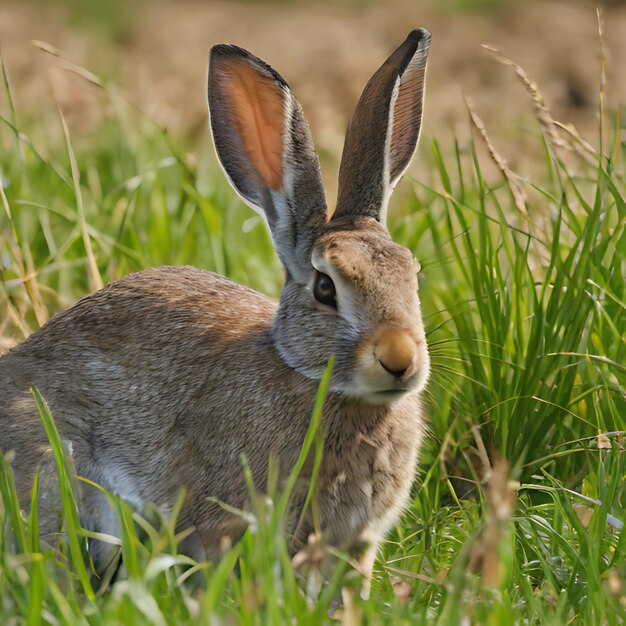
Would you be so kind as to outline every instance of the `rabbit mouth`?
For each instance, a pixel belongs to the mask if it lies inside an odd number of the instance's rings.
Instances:
[[[427,357],[422,357],[420,365],[412,376],[405,380],[389,380],[391,376],[387,375],[388,380],[381,379],[380,372],[377,371],[375,376],[372,376],[371,370],[361,375],[359,382],[353,386],[353,394],[363,402],[374,405],[387,404],[399,400],[403,397],[408,394],[418,393],[422,391],[427,380],[429,370]]]
[[[369,397],[373,397],[380,400],[385,401],[392,401],[398,399],[407,393],[409,389],[391,389],[379,391],[369,395]]]
[[[412,390],[405,388],[394,388],[392,389],[387,389],[369,392],[360,396],[360,399],[368,404],[375,405],[387,404],[398,400]]]

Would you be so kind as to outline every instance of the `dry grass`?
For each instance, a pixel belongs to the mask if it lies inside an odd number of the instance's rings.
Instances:
[[[337,161],[345,128],[359,93],[372,71],[413,26],[425,25],[435,34],[429,72],[429,91],[426,107],[427,128],[441,137],[468,132],[461,93],[470,96],[497,143],[504,141],[510,166],[515,170],[523,161],[528,147],[518,132],[530,122],[526,98],[511,71],[500,65],[480,45],[491,44],[521,65],[539,83],[556,119],[574,122],[583,134],[596,126],[592,112],[597,106],[597,79],[600,54],[593,3],[541,1],[521,3],[501,2],[497,11],[454,10],[454,2],[414,1],[315,3],[200,2],[196,0],[137,2],[124,12],[120,0],[110,0],[119,13],[114,22],[103,23],[88,0],[81,5],[73,0],[45,4],[36,0],[5,0],[0,7],[0,44],[22,109],[51,113],[43,103],[52,101],[50,91],[59,102],[71,127],[88,131],[98,124],[107,107],[95,88],[88,90],[82,80],[30,45],[33,39],[44,41],[66,52],[71,60],[115,81],[141,109],[177,135],[197,135],[206,128],[205,87],[206,60],[209,47],[218,42],[234,42],[248,48],[277,67],[293,86],[311,122],[316,142]],[[614,3],[605,9],[607,42],[614,64],[609,60],[609,102],[625,99],[626,77],[616,62],[626,56],[626,7]]]

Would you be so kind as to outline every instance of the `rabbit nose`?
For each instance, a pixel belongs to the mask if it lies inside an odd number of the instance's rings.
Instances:
[[[374,353],[380,364],[384,369],[398,379],[403,378],[407,378],[413,374],[416,369],[417,353],[417,347],[416,343],[411,336],[404,332],[396,330],[387,330],[379,335],[377,342],[376,340]]]
[[[384,369],[395,377],[398,378],[402,378],[407,370],[409,368],[408,367],[401,369],[391,369],[386,363],[379,359],[379,362]]]

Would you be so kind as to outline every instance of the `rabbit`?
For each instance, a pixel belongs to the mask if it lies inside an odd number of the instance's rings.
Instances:
[[[245,521],[216,503],[216,499],[239,509],[246,508],[247,491],[241,457],[246,454],[256,486],[267,478],[270,455],[276,458],[283,481],[294,466],[307,430],[319,381],[332,354],[335,359],[322,417],[324,445],[315,494],[323,539],[353,556],[369,580],[377,549],[407,503],[426,426],[421,397],[429,375],[429,358],[418,296],[418,264],[409,250],[393,242],[385,225],[388,200],[416,150],[421,123],[426,64],[431,35],[425,28],[412,31],[367,83],[350,124],[340,166],[338,200],[332,217],[328,217],[319,164],[302,110],[284,79],[263,61],[235,45],[216,45],[210,51],[208,85],[210,125],[219,162],[236,193],[266,220],[276,250],[286,272],[279,303],[222,276],[191,267],[158,267],[127,275],[61,312],[0,359],[0,451],[12,451],[17,490],[26,509],[36,467],[46,479],[39,501],[42,536],[58,534],[61,505],[49,478],[57,471],[29,387],[36,386],[47,401],[59,432],[71,451],[77,474],[119,495],[141,513],[149,503],[167,516],[183,486],[187,494],[178,522],[179,529],[193,529],[182,549],[196,558],[218,560],[226,542],[237,541],[246,530]],[[120,532],[114,511],[101,491],[81,482],[77,498],[82,525],[92,531],[114,535]],[[292,497],[287,527],[293,555],[304,547],[315,528],[309,516],[299,516],[312,474],[307,464]],[[111,558],[111,545],[92,539],[89,547],[96,571],[104,570]]]

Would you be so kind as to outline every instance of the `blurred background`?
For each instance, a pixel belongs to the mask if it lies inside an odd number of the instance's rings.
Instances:
[[[338,164],[345,129],[362,88],[375,69],[415,26],[426,26],[433,32],[423,133],[444,140],[469,133],[464,96],[470,99],[512,168],[523,167],[528,157],[527,129],[536,127],[532,101],[512,69],[500,63],[482,44],[493,46],[522,66],[537,84],[557,120],[574,123],[593,142],[597,119],[600,47],[595,2],[583,0],[386,0],[344,0],[340,2],[295,0],[222,2],[211,0],[1,0],[0,5],[0,47],[20,117],[37,116],[39,130],[47,115],[58,128],[57,102],[61,107],[74,136],[89,135],[113,105],[87,77],[64,67],[67,60],[94,73],[108,85],[116,85],[131,102],[192,149],[208,144],[206,101],[207,50],[217,42],[236,43],[253,51],[280,71],[293,88],[306,113],[326,169]],[[626,73],[619,64],[626,56],[626,3],[615,1],[602,3],[608,53],[607,103],[623,102],[626,91]],[[9,105],[3,92],[0,111],[6,117]],[[66,61],[40,49],[49,46]]]

